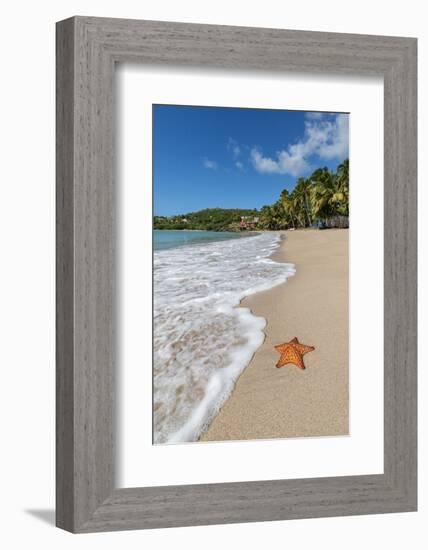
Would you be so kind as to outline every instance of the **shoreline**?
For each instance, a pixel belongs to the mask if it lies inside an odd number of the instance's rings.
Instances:
[[[286,264],[267,260],[278,247],[279,235],[265,234],[245,235],[243,246],[241,239],[232,239],[225,244],[218,242],[199,243],[198,247],[178,246],[159,254],[154,272],[154,284],[156,285],[154,339],[155,346],[153,415],[155,444],[197,441],[206,428],[233,392],[236,381],[264,340],[265,319],[252,315],[248,308],[239,307],[243,298],[280,284],[295,272]],[[215,285],[216,292],[211,291]]]
[[[330,229],[324,230],[281,231],[281,242],[269,258],[277,262],[294,264],[297,272],[284,283],[244,298],[238,307],[248,308],[253,315],[266,319],[264,340],[238,379],[232,392],[199,440],[208,441],[263,439],[286,437],[345,435],[349,434],[348,311],[348,229]],[[274,368],[279,356],[273,346],[290,340],[296,336],[304,344],[315,346],[315,351],[305,355],[306,370],[302,371],[290,364],[280,369]]]

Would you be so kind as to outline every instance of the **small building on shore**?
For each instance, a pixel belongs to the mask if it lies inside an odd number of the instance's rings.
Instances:
[[[256,227],[259,222],[259,217],[245,216],[241,216],[240,227],[242,229],[252,229],[256,228]]]
[[[318,229],[339,228],[349,228],[349,216],[344,216],[339,215],[324,219],[317,220],[315,225]]]

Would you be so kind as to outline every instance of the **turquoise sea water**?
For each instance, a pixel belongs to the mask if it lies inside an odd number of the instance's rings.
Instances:
[[[205,231],[167,230],[154,230],[153,233],[154,250],[162,250],[174,248],[185,245],[198,244],[202,244],[240,238],[247,236],[249,236],[248,233],[224,232]]]

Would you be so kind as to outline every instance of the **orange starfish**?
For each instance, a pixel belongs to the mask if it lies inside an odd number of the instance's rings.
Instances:
[[[306,345],[299,343],[298,339],[295,336],[290,342],[275,346],[274,347],[281,355],[276,365],[277,368],[280,368],[287,364],[293,364],[302,369],[306,369],[303,360],[303,355],[316,349],[315,347]]]

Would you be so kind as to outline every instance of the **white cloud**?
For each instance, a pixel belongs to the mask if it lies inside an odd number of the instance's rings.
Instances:
[[[324,114],[325,113],[319,112],[308,112],[305,114],[305,118],[308,120],[319,120],[323,118]]]
[[[303,139],[291,145],[286,149],[277,152],[275,158],[265,157],[258,148],[253,148],[250,155],[253,166],[259,173],[266,173],[289,174],[295,177],[304,174],[310,170],[309,158],[314,155],[322,159],[343,159],[348,153],[349,125],[348,115],[339,114],[329,118],[320,117],[305,121],[305,131]]]
[[[204,158],[203,161],[203,166],[208,169],[216,170],[218,167],[218,166],[217,162],[214,161],[207,158]]]
[[[305,172],[309,169],[309,166],[303,157],[298,154],[281,151],[277,153],[277,160],[274,160],[268,157],[264,157],[258,148],[253,148],[251,152],[251,160],[255,169],[261,173],[270,173],[285,174],[287,173],[293,176],[296,176]]]
[[[235,166],[236,164],[236,166],[239,170],[243,170],[244,168],[243,163],[239,161],[236,161]]]
[[[333,123],[328,122],[328,127],[326,127],[326,139],[321,140],[320,145],[316,153],[322,158],[328,159],[335,158],[341,159],[348,155],[349,149],[349,115],[337,115]]]
[[[241,153],[241,149],[237,141],[230,137],[229,137],[227,145],[227,149],[231,152],[235,158],[239,157],[239,156]]]

